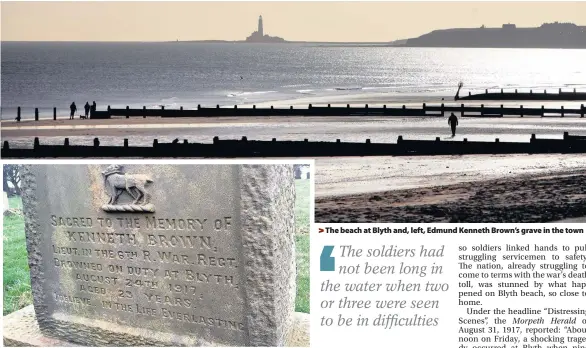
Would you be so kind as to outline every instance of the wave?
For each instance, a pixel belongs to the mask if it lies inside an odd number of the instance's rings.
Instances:
[[[239,97],[251,95],[259,95],[271,93],[275,93],[278,91],[255,91],[253,92],[240,92],[230,93],[225,96],[230,97]]]
[[[335,87],[334,90],[342,91],[349,90],[360,90],[364,88],[361,87]]]
[[[290,88],[303,87],[310,86],[310,84],[294,84],[290,85],[286,85],[280,86],[283,88]]]

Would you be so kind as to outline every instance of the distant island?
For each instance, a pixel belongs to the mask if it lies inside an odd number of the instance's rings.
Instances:
[[[540,27],[528,28],[519,28],[514,24],[505,24],[500,28],[487,28],[483,26],[479,28],[468,28],[436,30],[416,38],[408,39],[403,46],[410,47],[459,47],[482,48],[586,48],[586,27],[576,25],[572,23],[544,23]]]
[[[254,32],[249,36],[247,37],[245,41],[247,42],[262,43],[279,43],[286,42],[283,38],[279,37],[274,37],[267,35],[264,34],[263,26],[263,22],[262,15],[260,15],[258,21],[258,30]]]
[[[195,40],[181,41],[177,40],[176,43],[289,43],[289,42],[280,37],[275,36],[271,36],[264,34],[263,22],[262,15],[258,18],[258,26],[257,31],[255,31],[249,36],[244,40],[237,40],[233,41],[225,40]]]

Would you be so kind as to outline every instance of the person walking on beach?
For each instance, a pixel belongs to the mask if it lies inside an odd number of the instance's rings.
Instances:
[[[89,115],[93,116],[93,114],[96,110],[96,103],[94,100],[91,106],[91,114]]]
[[[85,107],[84,105],[85,115],[85,116],[87,120],[90,111],[90,107],[89,102],[86,102]]]
[[[448,120],[448,124],[450,125],[452,133],[452,137],[455,137],[456,132],[456,128],[458,124],[458,119],[453,112],[451,115]]]
[[[71,106],[70,104],[70,118],[71,120],[74,119],[74,115],[77,109],[76,104],[75,106],[75,102],[72,102]]]

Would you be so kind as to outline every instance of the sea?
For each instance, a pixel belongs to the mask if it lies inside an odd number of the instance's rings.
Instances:
[[[311,100],[315,104],[358,97],[394,100],[407,96],[454,96],[458,82],[463,81],[465,91],[479,92],[488,89],[548,90],[554,93],[558,88],[586,90],[586,50],[548,49],[417,48],[346,46],[342,45],[298,44],[189,43],[185,42],[150,43],[41,42],[1,42],[1,119],[13,119],[20,105],[23,118],[33,118],[35,108],[39,108],[41,117],[50,117],[55,106],[65,115],[72,101],[81,109],[86,102],[96,101],[99,110],[111,107],[136,107],[195,108],[199,106],[225,106],[275,103],[286,104],[301,100]]]

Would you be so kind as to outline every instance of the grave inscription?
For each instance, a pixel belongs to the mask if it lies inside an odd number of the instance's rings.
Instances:
[[[272,251],[253,241],[247,244],[247,220],[256,221],[256,216],[243,216],[242,201],[246,201],[247,169],[236,165],[173,166],[163,165],[59,166],[32,165],[24,168],[23,178],[30,187],[23,195],[34,302],[40,326],[53,334],[65,331],[80,343],[128,345],[140,344],[197,345],[278,345],[282,343],[288,322],[287,315],[276,313],[269,321],[274,327],[267,332],[264,323],[255,321],[259,316],[255,295],[266,283],[284,281],[274,286],[285,293],[277,295],[276,303],[288,311],[292,303],[289,292],[294,290],[294,269],[292,233],[292,222],[285,222],[282,231],[267,231],[265,243],[271,244],[282,240],[287,250],[283,253],[287,279],[280,279],[275,269],[264,270],[265,279],[249,279],[250,274]],[[286,183],[275,191],[284,209],[292,209],[294,190]],[[268,178],[269,187],[275,179],[293,182],[292,167],[275,165],[264,174],[281,174],[281,178]],[[285,220],[291,219],[293,213],[285,211]],[[282,217],[276,217],[274,227],[278,227]],[[40,202],[41,197],[46,197],[47,202]],[[256,173],[259,168],[249,168]]]

